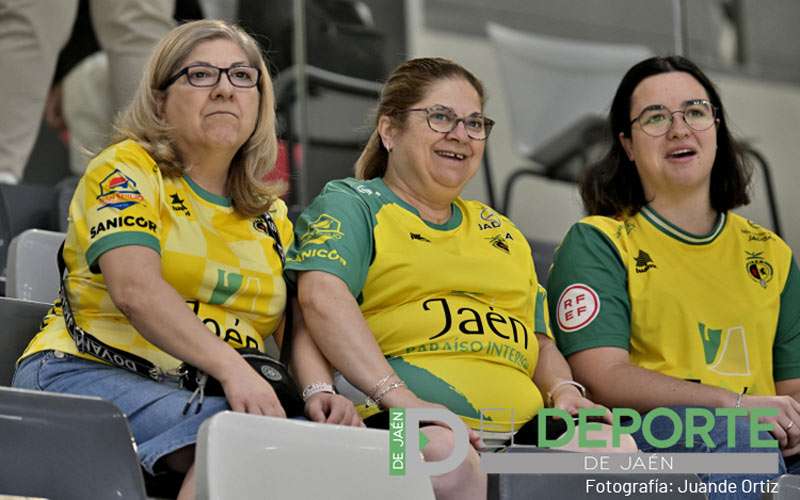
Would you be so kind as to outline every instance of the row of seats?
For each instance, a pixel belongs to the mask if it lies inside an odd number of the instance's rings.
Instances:
[[[223,411],[207,420],[201,427],[197,441],[195,473],[198,499],[235,500],[247,498],[327,499],[378,498],[385,500],[434,500],[431,483],[423,476],[389,476],[389,431],[336,426]],[[63,499],[107,498],[142,500],[146,495],[133,441],[125,418],[114,405],[100,399],[35,392],[0,387],[0,456],[11,457],[0,471],[0,494]],[[628,481],[647,481],[656,475],[492,474],[489,478],[489,500],[555,499],[574,498],[596,499],[621,498],[644,500],[652,495],[635,493],[628,495],[586,493],[586,479],[590,477],[620,483]],[[779,480],[778,493],[763,497],[781,500],[795,498],[800,485],[800,476],[783,475]],[[675,494],[658,495],[664,498],[703,499],[705,494]],[[675,475],[669,477],[673,482],[698,481],[697,475]],[[561,453],[556,451],[524,449],[516,452]]]
[[[360,429],[233,413],[224,413],[207,420],[198,435],[197,464],[198,499],[256,498],[268,495],[275,498],[338,498],[433,499],[430,481],[417,477],[393,477],[388,474],[388,431]],[[55,498],[145,498],[142,474],[131,445],[132,438],[123,415],[110,403],[97,399],[0,388],[0,435],[11,437],[0,441],[0,455],[18,458],[0,472],[0,493]],[[4,325],[0,353],[0,385],[10,385],[16,358],[36,331],[49,306],[45,303],[11,298],[0,298],[0,324]],[[489,500],[513,500],[530,498],[531,492],[537,492],[537,498],[604,498],[608,495],[585,495],[585,475],[528,474],[524,475],[492,474],[489,480]],[[13,248],[27,247],[43,236],[51,254],[34,257],[50,263],[64,234],[28,231]],[[58,281],[38,285],[24,275],[31,267],[22,267],[17,280],[26,283],[34,296],[42,285],[52,292]],[[799,477],[787,476],[781,479],[789,490]],[[510,450],[514,452],[552,452],[527,448]],[[698,481],[697,476],[688,475],[689,480]]]

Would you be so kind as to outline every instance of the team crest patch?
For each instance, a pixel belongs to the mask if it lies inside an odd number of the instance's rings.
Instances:
[[[764,258],[762,256],[763,252],[746,252],[747,256],[745,264],[748,276],[765,289],[773,276],[773,268],[769,262]]]
[[[123,210],[131,206],[144,201],[143,197],[136,187],[136,182],[122,173],[119,169],[116,169],[99,183],[100,193],[97,198],[100,205],[97,209],[98,211],[106,208],[114,208],[118,210]]]
[[[270,236],[269,225],[269,221],[265,215],[262,214],[255,217],[253,221],[253,228],[258,231],[266,235]]]
[[[558,325],[561,330],[568,333],[577,331],[589,325],[598,315],[600,308],[600,302],[598,294],[588,285],[578,283],[569,286],[564,290],[559,298],[556,312]]]
[[[345,236],[341,230],[341,222],[337,219],[327,214],[323,213],[313,222],[309,226],[305,233],[300,237],[301,247],[310,244],[321,244],[331,239],[338,240]]]

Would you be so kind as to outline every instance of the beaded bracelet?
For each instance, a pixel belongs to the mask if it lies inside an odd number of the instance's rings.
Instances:
[[[337,394],[334,388],[331,384],[323,382],[315,382],[304,387],[302,394],[302,398],[305,403],[311,396],[316,394],[324,392],[326,393]]]

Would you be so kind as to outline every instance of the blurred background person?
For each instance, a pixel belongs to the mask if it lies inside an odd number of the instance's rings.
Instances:
[[[108,53],[100,47],[90,13],[90,0],[80,0],[71,36],[59,54],[53,81],[47,96],[44,113],[45,121],[69,148],[69,165],[72,175],[81,176],[89,159],[109,144],[112,133],[112,124],[116,114],[123,109],[127,102],[119,103],[113,97],[115,80],[111,77]],[[203,18],[203,11],[198,0],[174,0],[174,22],[179,23]],[[119,71],[119,63],[113,68]]]
[[[775,234],[731,211],[749,201],[747,190],[752,174],[729,130],[724,107],[712,82],[693,62],[679,56],[650,58],[633,66],[620,81],[608,118],[613,144],[604,159],[589,169],[580,186],[587,217],[572,227],[558,249],[547,287],[556,339],[577,377],[598,401],[610,407],[626,407],[646,412],[657,407],[672,407],[683,414],[686,407],[735,408],[777,408],[778,416],[764,419],[775,424],[773,432],[785,457],[795,456],[800,448],[800,273],[790,248]],[[750,447],[748,419],[737,419],[736,448],[727,443],[727,419],[719,418],[711,434],[716,447],[675,445],[675,451],[745,452],[772,451]],[[741,481],[749,476],[713,474],[706,477],[711,482]],[[673,427],[660,418],[653,432],[662,437],[671,435]],[[634,435],[641,450],[654,451],[640,432]]]
[[[0,46],[0,74],[5,75],[0,86],[4,96],[0,106],[0,183],[17,183],[22,178],[27,160],[33,146],[54,74],[59,53],[69,38],[78,12],[78,0],[47,2],[32,0],[3,0],[0,4],[0,32],[3,36]],[[110,2],[93,0],[89,3],[92,21],[99,43],[108,56],[110,93],[112,114],[124,108],[130,101],[152,48],[174,26],[173,15],[176,0],[121,0]]]

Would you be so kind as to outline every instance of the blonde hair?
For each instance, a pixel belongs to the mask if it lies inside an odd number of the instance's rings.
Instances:
[[[365,180],[384,176],[388,162],[388,152],[384,146],[378,133],[377,124],[382,116],[387,116],[392,120],[393,124],[401,129],[405,127],[406,120],[404,111],[410,108],[423,99],[433,85],[444,79],[464,79],[474,87],[480,98],[482,108],[485,102],[485,94],[483,85],[473,74],[459,64],[445,58],[416,58],[403,63],[393,70],[383,88],[377,108],[374,129],[355,166],[356,177]]]
[[[231,162],[226,186],[236,211],[245,216],[253,216],[264,213],[285,190],[284,183],[266,183],[261,179],[274,168],[277,155],[277,145],[273,87],[262,52],[256,41],[239,27],[219,20],[201,20],[180,25],[167,34],[154,50],[131,103],[116,121],[115,126],[114,143],[126,139],[133,139],[142,145],[154,159],[165,176],[182,176],[187,171],[171,137],[171,128],[161,116],[159,111],[168,90],[160,90],[167,80],[180,70],[181,66],[194,48],[201,43],[219,39],[229,40],[241,48],[250,64],[260,70],[258,88],[260,99],[257,122],[254,131],[236,154]]]

